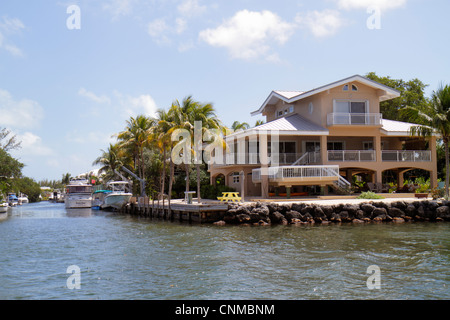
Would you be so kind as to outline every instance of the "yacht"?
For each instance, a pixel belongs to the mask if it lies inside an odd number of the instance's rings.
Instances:
[[[65,203],[65,207],[70,209],[71,208],[92,208],[92,196],[93,186],[85,179],[72,179],[66,187]]]
[[[21,193],[20,192],[20,197],[19,195],[18,200],[19,204],[25,204],[29,203],[29,201],[28,196]]]
[[[7,200],[9,204],[9,206],[13,207],[18,205],[19,203],[18,199],[15,193],[8,193],[8,197]]]
[[[127,204],[132,196],[132,193],[127,193],[125,189],[129,183],[124,181],[114,181],[107,184],[111,189],[112,192],[105,194],[103,202],[104,203],[100,205],[101,209],[106,209],[111,208],[116,210],[120,209]]]

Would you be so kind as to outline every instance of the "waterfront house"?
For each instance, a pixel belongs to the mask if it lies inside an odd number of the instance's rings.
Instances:
[[[400,93],[394,89],[359,75],[355,75],[305,92],[297,91],[272,91],[259,108],[252,115],[262,115],[266,117],[266,123],[253,128],[232,133],[225,138],[228,148],[222,154],[216,151],[210,163],[211,184],[220,179],[246,196],[260,196],[264,198],[275,195],[304,195],[320,192],[324,194],[331,192],[339,193],[349,188],[353,178],[364,181],[372,187],[380,186],[380,191],[386,191],[382,184],[384,171],[395,178],[399,186],[403,185],[404,173],[413,169],[422,169],[429,172],[432,188],[437,185],[436,136],[427,139],[411,136],[410,129],[414,124],[383,119],[380,109],[380,102],[400,97]]]

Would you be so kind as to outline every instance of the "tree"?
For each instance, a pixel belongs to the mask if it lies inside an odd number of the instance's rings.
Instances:
[[[5,179],[13,178],[17,178],[21,177],[21,171],[24,166],[25,165],[21,163],[17,160],[9,155],[9,153],[2,149],[0,149],[0,178],[7,178]]]
[[[201,137],[200,141],[193,142],[199,144],[197,150],[202,148],[202,138],[205,132],[215,128],[220,132],[223,126],[218,118],[215,113],[214,106],[210,103],[203,104],[199,103],[194,103],[190,114],[191,122],[195,122],[197,121],[201,122]],[[198,203],[202,202],[201,201],[201,188],[200,169],[200,165],[203,163],[198,160],[202,159],[201,155],[195,155],[200,157],[197,157],[196,165],[197,177],[197,195]],[[246,123],[240,124],[240,125],[245,127]]]
[[[106,151],[102,150],[102,155],[93,161],[93,165],[103,165],[99,170],[99,174],[101,173],[105,173],[105,179],[108,180],[113,179],[116,174],[115,171],[120,170],[125,163],[121,156],[121,151],[118,144],[110,144]]]
[[[264,120],[257,120],[255,123],[255,127],[260,125],[264,124]]]
[[[66,185],[70,183],[71,175],[70,173],[65,173],[67,174],[63,174],[62,177],[61,183],[64,185]]]
[[[126,121],[127,124],[126,129],[118,134],[119,144],[120,148],[125,150],[129,154],[133,155],[134,166],[138,171],[138,175],[140,179],[145,179],[144,152],[144,148],[148,146],[149,140],[150,130],[155,121],[143,115],[138,115],[136,118],[132,117]],[[143,191],[141,189],[141,194]]]
[[[411,134],[429,138],[432,134],[438,134],[441,136],[445,152],[445,166],[446,170],[445,189],[445,196],[447,200],[449,196],[449,182],[450,178],[449,163],[450,122],[450,86],[441,84],[439,88],[432,93],[431,100],[429,105],[419,107],[407,106],[402,109],[402,114],[419,124],[419,125],[411,127]]]
[[[7,152],[11,150],[18,149],[21,147],[21,141],[17,141],[17,136],[15,135],[10,136],[11,132],[10,130],[6,128],[2,128],[0,131],[0,149],[7,151]]]
[[[246,122],[242,122],[242,123],[238,121],[234,121],[231,127],[232,130],[235,131],[241,130],[245,130],[250,128],[250,125]]]
[[[383,77],[379,76],[374,72],[370,72],[365,76],[368,78],[375,81],[397,90],[400,92],[400,97],[386,101],[380,102],[380,111],[383,115],[383,118],[393,120],[408,122],[410,121],[409,116],[399,112],[399,111],[407,106],[413,106],[418,109],[421,110],[429,106],[430,102],[425,96],[424,90],[428,86],[418,79],[417,78],[407,81],[400,79],[393,79],[388,76]]]

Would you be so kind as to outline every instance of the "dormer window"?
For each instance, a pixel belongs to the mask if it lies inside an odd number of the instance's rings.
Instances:
[[[290,105],[290,106],[281,110],[278,110],[276,113],[277,118],[279,118],[283,116],[284,115],[286,115],[294,112],[294,106]]]

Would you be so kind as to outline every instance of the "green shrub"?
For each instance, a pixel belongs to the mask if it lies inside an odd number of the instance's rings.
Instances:
[[[363,192],[356,198],[359,199],[384,199],[384,197],[375,193],[371,191],[366,191],[368,192]]]

